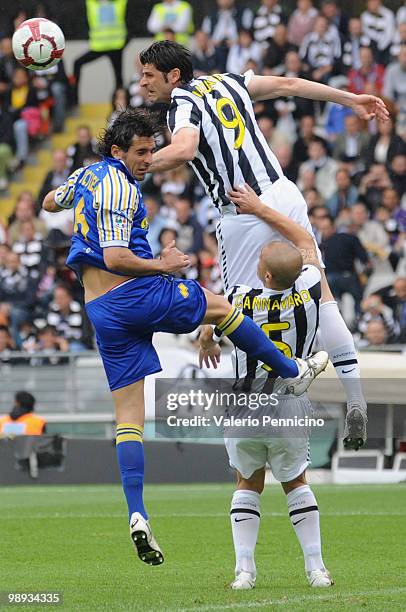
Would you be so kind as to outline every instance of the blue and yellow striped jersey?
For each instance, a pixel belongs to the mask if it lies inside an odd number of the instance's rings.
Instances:
[[[80,278],[83,264],[109,271],[103,260],[103,249],[112,246],[121,246],[129,248],[137,257],[148,258],[154,257],[147,239],[148,226],[147,215],[138,184],[121,161],[113,158],[105,158],[100,162],[76,170],[56,192],[55,201],[61,208],[74,208],[75,221],[71,247],[66,264],[73,269]]]

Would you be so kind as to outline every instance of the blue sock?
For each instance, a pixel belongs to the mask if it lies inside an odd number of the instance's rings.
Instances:
[[[299,371],[297,363],[292,359],[285,356],[255,323],[248,317],[244,315],[234,307],[227,316],[217,327],[221,330],[222,334],[228,336],[232,342],[251,357],[256,358],[272,368],[277,374],[283,378],[293,378],[297,376]]]
[[[129,519],[134,512],[139,512],[145,519],[149,518],[145,510],[143,500],[144,464],[144,452],[142,440],[143,432],[143,428],[134,424],[125,423],[117,425],[116,448],[123,489],[127,500],[129,515]]]

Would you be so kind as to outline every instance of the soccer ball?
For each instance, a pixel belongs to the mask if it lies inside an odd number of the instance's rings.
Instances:
[[[49,20],[42,18],[35,18],[24,21],[14,33],[12,40],[12,46],[14,55],[20,64],[32,70],[45,70],[57,64],[60,60],[63,54],[65,46],[65,40],[63,32],[56,24]]]

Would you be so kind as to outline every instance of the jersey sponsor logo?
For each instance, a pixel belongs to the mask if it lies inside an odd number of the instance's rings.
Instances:
[[[180,283],[178,286],[179,291],[181,294],[183,298],[187,299],[189,296],[189,291],[185,284],[184,283]]]

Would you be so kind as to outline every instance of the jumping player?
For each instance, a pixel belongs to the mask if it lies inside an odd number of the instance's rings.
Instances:
[[[188,266],[188,257],[178,250],[173,243],[164,249],[160,259],[154,259],[147,239],[148,225],[147,216],[138,184],[145,176],[151,163],[157,126],[149,113],[139,110],[122,112],[106,131],[99,144],[103,160],[74,172],[62,186],[48,193],[42,206],[48,213],[74,208],[75,218],[74,233],[67,263],[83,282],[87,313],[96,331],[96,338],[115,406],[117,425],[116,448],[122,483],[129,510],[130,534],[142,561],[155,566],[163,562],[163,555],[151,531],[143,502],[144,454],[142,442],[144,422],[144,377],[162,369],[152,342],[153,332],[189,333],[202,323],[217,324],[224,334],[243,350],[273,367],[285,381],[294,394],[300,395],[327,365],[328,355],[323,351],[306,360],[286,358],[255,324],[222,298],[202,289],[196,282],[177,279],[170,275]]]
[[[388,112],[382,100],[372,95],[356,95],[305,79],[273,76],[255,76],[251,70],[244,74],[219,74],[194,78],[190,52],[179,44],[167,40],[153,44],[139,55],[144,70],[141,85],[145,87],[150,101],[171,103],[168,113],[168,125],[172,135],[172,143],[155,154],[150,171],[165,171],[188,161],[221,215],[217,233],[224,290],[239,283],[257,286],[256,265],[262,247],[278,236],[267,224],[255,216],[240,215],[228,192],[247,182],[264,203],[295,220],[312,233],[305,200],[296,186],[284,176],[279,162],[270,149],[256,122],[252,101],[274,98],[281,96],[299,96],[316,100],[330,101],[350,107],[362,119],[387,120]],[[360,372],[353,339],[342,318],[322,270],[322,304],[320,310],[320,326],[323,342],[347,394],[347,414],[344,441],[346,447],[358,449],[366,440],[366,406],[360,382]]]

